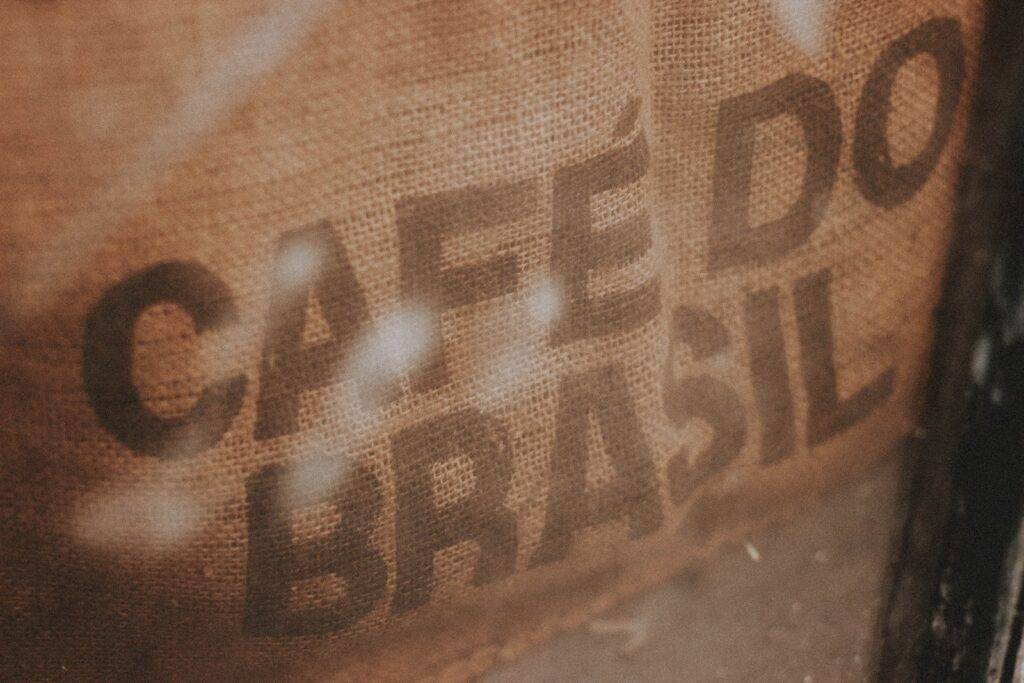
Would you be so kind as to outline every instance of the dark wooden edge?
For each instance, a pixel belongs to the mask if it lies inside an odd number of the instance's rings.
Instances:
[[[1000,331],[1008,314],[1006,305],[1020,292],[1024,185],[1024,4],[1020,0],[988,0],[979,78],[972,100],[972,116],[959,186],[955,228],[937,320],[936,341],[921,428],[906,446],[901,485],[902,529],[894,536],[883,606],[876,629],[875,677],[883,681],[985,680],[1005,553],[1017,529],[1024,478],[1020,425],[1024,423],[1020,402],[1024,358],[1013,343],[1004,343]],[[970,360],[978,339],[987,334],[993,339],[991,363],[979,386],[972,381]],[[999,382],[1003,396],[991,394]]]

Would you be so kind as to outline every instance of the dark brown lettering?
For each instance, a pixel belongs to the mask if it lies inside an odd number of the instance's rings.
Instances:
[[[248,516],[248,564],[243,628],[246,633],[257,636],[285,637],[323,634],[347,628],[372,611],[385,594],[387,569],[381,553],[370,545],[369,535],[382,507],[381,486],[374,474],[362,465],[344,474],[336,486],[330,487],[316,500],[304,501],[300,504],[289,496],[289,470],[282,465],[266,466],[247,480]],[[331,575],[344,580],[344,597],[334,602],[301,608],[290,605],[293,588],[301,582]],[[331,505],[340,514],[340,521],[327,533],[314,538],[295,540],[292,525],[297,512],[324,503]]]
[[[964,79],[965,48],[959,22],[949,18],[936,18],[927,21],[889,45],[875,62],[860,97],[855,125],[854,162],[856,184],[864,196],[874,204],[888,208],[897,206],[909,200],[925,183],[936,165],[952,131],[955,111],[960,98]],[[892,106],[893,88],[900,68],[918,54],[929,54],[937,64],[939,90],[932,132],[925,146],[912,161],[898,167],[893,164],[887,133],[887,125]]]
[[[634,262],[651,249],[652,237],[648,214],[641,213],[599,232],[594,231],[591,201],[593,195],[637,182],[646,174],[650,156],[642,130],[633,142],[583,162],[556,171],[553,183],[552,265],[567,291],[566,313],[551,328],[551,344],[557,346],[587,338],[598,337],[638,327],[656,317],[660,304],[659,281],[655,278],[634,289],[594,298],[587,294],[588,273],[594,269],[622,267]],[[640,113],[637,104],[633,118]]]
[[[762,462],[766,464],[775,463],[792,455],[796,445],[794,404],[788,376],[788,369],[780,310],[780,297],[778,287],[750,293],[745,302],[745,324],[749,347],[749,360],[755,401],[761,421],[761,440]]]
[[[397,558],[397,581],[392,610],[398,614],[428,603],[433,585],[433,560],[436,552],[466,540],[475,541],[480,550],[473,578],[474,585],[484,585],[514,572],[517,547],[516,517],[504,504],[512,473],[512,454],[506,431],[500,422],[475,410],[466,409],[405,429],[391,439],[397,491],[396,534]],[[467,457],[471,464],[472,480],[468,493],[455,502],[439,507],[436,502],[432,482],[432,466],[459,456]]]
[[[675,310],[671,323],[669,359],[666,368],[663,389],[663,403],[667,419],[677,427],[684,427],[689,420],[696,418],[703,421],[712,429],[713,435],[707,447],[698,457],[695,466],[690,464],[689,450],[682,444],[669,461],[667,471],[670,499],[677,505],[686,501],[692,491],[704,481],[721,470],[738,456],[746,440],[746,423],[743,405],[735,391],[727,384],[707,374],[681,379],[676,379],[673,367],[676,346],[682,344],[689,348],[695,361],[711,357],[725,349],[729,344],[728,333],[724,325],[709,313],[700,309],[681,306]]]
[[[396,205],[400,255],[402,295],[413,301],[428,301],[444,310],[465,306],[510,293],[518,284],[518,259],[515,254],[504,252],[482,263],[460,266],[444,266],[443,242],[446,237],[462,232],[485,230],[526,218],[535,208],[537,200],[535,183],[525,181],[488,187],[474,187],[400,200]],[[412,384],[413,391],[426,391],[444,386],[449,377],[442,343],[415,375]]]
[[[247,379],[242,375],[214,383],[204,389],[186,415],[163,419],[145,407],[132,378],[133,329],[138,318],[148,308],[159,303],[170,303],[180,307],[191,316],[197,335],[237,322],[237,313],[232,295],[226,284],[201,265],[184,262],[163,262],[132,275],[106,292],[86,320],[83,356],[83,376],[85,391],[101,425],[121,442],[138,453],[163,458],[178,458],[197,454],[215,445],[229,428],[242,405]]]
[[[629,394],[623,371],[615,364],[562,379],[560,387],[554,450],[552,456],[546,520],[539,547],[531,561],[531,566],[548,564],[566,558],[575,531],[628,516],[629,537],[638,538],[657,530],[663,521],[654,462]],[[586,482],[588,416],[594,414],[615,474],[614,480],[595,491],[588,492]]]
[[[820,221],[836,180],[842,138],[840,113],[829,86],[821,80],[795,73],[760,90],[728,99],[720,105],[717,124],[713,183],[712,218],[709,252],[709,269],[715,271],[730,267],[769,262],[787,254],[807,240]],[[800,121],[807,143],[806,163],[801,194],[785,216],[757,226],[750,226],[751,181],[756,125],[789,113]]]
[[[299,398],[302,393],[324,387],[338,381],[337,370],[349,351],[359,329],[369,320],[368,305],[345,252],[328,221],[321,222],[285,233],[278,242],[271,281],[271,299],[261,365],[260,389],[257,404],[256,439],[263,440],[295,433],[298,429]],[[312,295],[316,298],[333,338],[312,343],[303,343],[303,337]]]
[[[803,372],[808,399],[808,444],[813,446],[824,442],[862,420],[886,400],[892,393],[895,373],[892,368],[887,369],[848,399],[840,400],[838,396],[830,301],[830,271],[824,270],[802,278],[796,283],[794,296]]]

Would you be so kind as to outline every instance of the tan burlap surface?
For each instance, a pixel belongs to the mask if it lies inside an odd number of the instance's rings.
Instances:
[[[762,0],[291,2],[203,0],[6,2],[0,9],[0,449],[0,673],[4,678],[276,676],[399,678],[469,676],[712,551],[716,544],[783,515],[877,462],[914,430],[945,259],[984,3],[979,0],[843,0],[827,3],[818,47],[796,42]]]

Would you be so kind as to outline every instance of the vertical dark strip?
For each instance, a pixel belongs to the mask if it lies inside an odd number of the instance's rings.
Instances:
[[[1024,146],[1024,49],[1024,6],[1017,0],[988,1],[979,75],[972,102],[973,110],[959,185],[954,237],[944,282],[942,302],[936,314],[937,330],[920,436],[909,443],[903,478],[904,525],[893,544],[886,605],[879,618],[876,676],[879,680],[981,680],[985,678],[1005,553],[1015,532],[1024,477],[1021,464],[1021,418],[1019,398],[1001,397],[997,406],[991,393],[994,378],[1010,371],[1020,377],[1021,353],[997,346],[989,370],[980,386],[972,389],[970,358],[978,338],[984,333],[1000,338],[1001,312],[994,294],[986,291],[992,277],[992,254],[1020,254],[1020,216],[1024,214],[1021,151]]]

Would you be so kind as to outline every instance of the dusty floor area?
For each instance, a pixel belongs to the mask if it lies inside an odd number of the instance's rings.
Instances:
[[[591,681],[852,681],[869,679],[873,659],[872,640],[892,534],[897,527],[895,502],[898,468],[893,462],[808,509],[799,519],[755,535],[726,550],[717,560],[681,573],[675,580],[613,610],[583,629],[562,635],[544,647],[492,672],[486,680],[493,682],[586,680]]]

